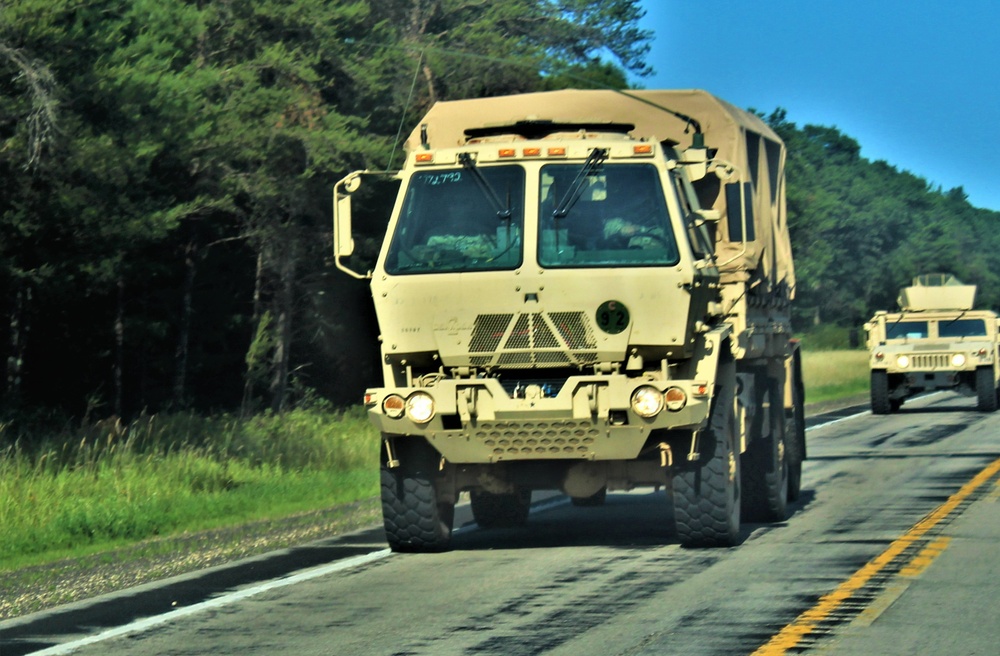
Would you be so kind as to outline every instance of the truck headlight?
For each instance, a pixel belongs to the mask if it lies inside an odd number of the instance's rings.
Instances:
[[[641,386],[634,391],[631,398],[631,406],[633,411],[638,415],[645,418],[652,418],[664,409],[664,397],[662,392],[654,387],[650,386]]]
[[[429,394],[422,392],[415,392],[406,399],[406,407],[405,411],[410,420],[416,423],[421,424],[426,423],[432,419],[435,411],[433,398]]]
[[[382,409],[386,416],[395,419],[401,418],[405,414],[406,403],[402,396],[395,394],[391,394],[386,396],[382,403]]]
[[[896,364],[901,368],[905,368],[909,367],[910,363],[910,358],[906,355],[899,355],[896,360]]]
[[[951,362],[952,366],[957,367],[963,367],[966,363],[966,356],[961,353],[955,353],[951,358]]]

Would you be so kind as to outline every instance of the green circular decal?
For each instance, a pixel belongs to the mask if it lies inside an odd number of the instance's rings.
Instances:
[[[596,315],[596,322],[600,329],[609,334],[618,334],[625,330],[629,323],[630,317],[627,309],[625,305],[617,301],[605,301],[598,309]]]

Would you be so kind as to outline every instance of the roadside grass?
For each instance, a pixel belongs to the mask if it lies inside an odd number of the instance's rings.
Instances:
[[[342,412],[320,407],[241,419],[232,415],[200,416],[188,413],[143,416],[128,424],[107,420],[76,429],[62,428],[40,439],[0,420],[0,457],[0,572],[92,555],[145,540],[287,517],[378,497],[378,435],[360,407]],[[868,392],[867,352],[859,350],[806,350],[802,353],[807,402],[813,403],[860,395]]]
[[[322,409],[298,409],[279,415],[262,415],[243,420],[230,415],[203,417],[192,414],[147,415],[125,425],[117,421],[100,422],[77,430],[64,429],[41,440],[10,436],[10,426],[0,422],[0,440],[7,445],[0,453],[0,572],[94,553],[154,537],[229,526],[327,508],[378,495],[377,462],[379,439],[360,408],[344,412]]]
[[[803,377],[806,393],[806,403],[813,403],[829,401],[867,394],[869,390],[869,368],[868,361],[869,355],[867,350],[822,350],[812,351],[804,349],[802,355]]]

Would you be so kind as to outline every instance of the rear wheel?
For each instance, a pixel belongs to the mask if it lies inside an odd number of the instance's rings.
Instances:
[[[395,440],[395,455],[399,460],[398,466],[389,468],[385,445],[382,449],[381,482],[381,496],[384,525],[387,542],[392,550],[398,552],[431,552],[446,550],[450,543],[454,513],[454,500],[443,493],[444,480],[437,468],[439,457],[436,451],[420,438],[404,438]]]
[[[749,521],[766,522],[778,522],[786,520],[789,489],[789,467],[784,431],[784,394],[779,380],[761,377],[766,387],[767,406],[763,402],[763,394],[757,396],[757,415],[752,426],[750,443],[741,463],[742,485],[742,518]]]
[[[530,510],[531,494],[530,490],[506,494],[498,494],[481,491],[471,491],[470,496],[470,504],[474,519],[481,528],[507,528],[521,526],[526,523]]]
[[[801,488],[802,464],[806,457],[805,407],[805,393],[801,375],[800,355],[797,350],[794,356],[795,360],[792,372],[792,379],[788,382],[791,386],[793,406],[788,413],[785,432],[786,440],[788,467],[788,501],[795,501],[800,496]]]
[[[672,483],[675,525],[680,543],[686,547],[723,547],[735,545],[739,539],[740,521],[740,454],[736,447],[735,388],[735,370],[731,362],[720,367],[715,398],[712,403],[707,427],[700,434],[698,446],[701,455],[700,459],[673,473]]]
[[[871,405],[872,413],[881,415],[890,414],[893,410],[889,395],[888,373],[883,370],[873,370],[871,373]]]
[[[996,386],[992,367],[978,367],[976,371],[977,408],[982,411],[987,412],[993,412],[997,410],[998,406],[998,399]]]

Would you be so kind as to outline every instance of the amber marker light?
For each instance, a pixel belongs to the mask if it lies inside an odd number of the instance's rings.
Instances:
[[[687,396],[681,388],[677,387],[669,387],[664,394],[666,409],[672,412],[676,412],[684,408],[687,402]]]
[[[536,157],[541,155],[541,149],[537,147],[531,147],[529,148],[524,148],[522,152],[525,157]]]
[[[551,147],[547,149],[547,156],[566,156],[566,151],[565,147]]]
[[[383,412],[390,418],[397,419],[403,416],[405,412],[406,403],[403,397],[397,394],[391,394],[384,399],[382,405]]]
[[[653,155],[653,149],[652,145],[648,144],[642,144],[633,146],[633,153],[636,155]]]
[[[504,148],[499,150],[498,155],[501,158],[511,158],[516,156],[516,150],[512,148]]]
[[[424,164],[433,163],[433,153],[423,152],[415,154],[415,162],[418,164]]]

